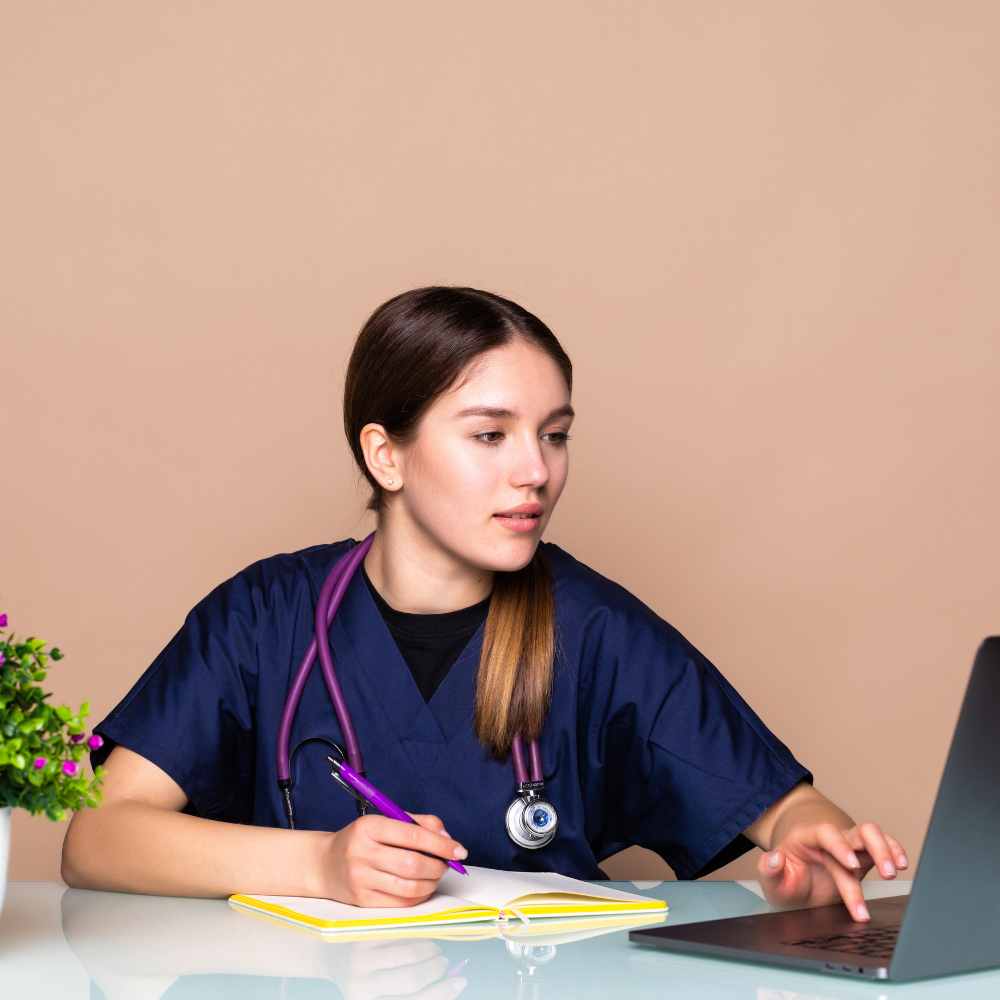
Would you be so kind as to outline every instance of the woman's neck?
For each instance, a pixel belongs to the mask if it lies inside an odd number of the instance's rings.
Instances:
[[[424,614],[441,614],[469,607],[480,602],[491,593],[494,572],[458,564],[438,548],[429,549],[424,539],[410,538],[403,539],[383,525],[378,528],[371,547],[364,559],[364,567],[374,587],[390,607],[400,612]]]

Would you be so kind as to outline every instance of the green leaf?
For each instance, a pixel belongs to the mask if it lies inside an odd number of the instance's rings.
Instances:
[[[15,753],[10,762],[17,770],[24,770],[27,763],[26,759],[22,753]]]
[[[20,736],[7,740],[6,748],[12,753],[18,751],[22,746],[23,740]]]
[[[38,682],[42,681],[46,678],[47,674],[45,670],[39,670],[33,672],[31,676],[34,681]]]
[[[56,714],[61,722],[66,723],[72,718],[72,712],[67,706],[61,705],[55,708]]]

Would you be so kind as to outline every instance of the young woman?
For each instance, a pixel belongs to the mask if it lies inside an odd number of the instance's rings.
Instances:
[[[817,905],[842,898],[857,919],[865,919],[859,879],[877,862],[906,867],[901,846],[874,823],[858,824],[812,787],[813,778],[704,655],[636,596],[541,537],[567,482],[573,368],[556,338],[543,321],[510,300],[473,288],[436,286],[404,292],[381,305],[364,324],[349,361],[344,396],[344,428],[357,465],[372,488],[373,533],[261,559],[222,583],[196,604],[170,642],[96,730],[106,742],[91,758],[107,767],[103,804],[74,815],[63,847],[63,878],[74,886],[177,895],[224,896],[236,891],[329,897],[365,906],[411,905],[431,896],[450,858],[488,867],[558,871],[579,878],[603,878],[598,862],[635,843],[656,851],[684,880],[706,875],[756,846],[777,850],[777,867],[758,866],[765,892],[776,904]],[[353,553],[357,563],[325,634],[352,734],[331,706],[330,681],[319,665],[308,674],[289,730],[282,732],[283,712],[313,638],[317,602],[329,572]],[[357,802],[330,775],[350,743],[368,781],[413,816],[416,824],[358,810]],[[278,787],[284,736],[291,786]]]

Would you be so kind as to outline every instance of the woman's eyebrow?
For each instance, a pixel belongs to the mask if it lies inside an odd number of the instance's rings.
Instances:
[[[484,416],[498,419],[513,418],[519,415],[513,411],[506,408],[483,406],[476,406],[463,409],[454,415],[456,419],[468,416]],[[570,404],[566,404],[553,410],[542,422],[545,423],[559,416],[575,417],[575,412]]]

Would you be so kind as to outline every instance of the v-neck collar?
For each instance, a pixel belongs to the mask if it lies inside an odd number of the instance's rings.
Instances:
[[[414,613],[397,611],[383,598],[367,574],[363,561],[358,569],[369,593],[391,634],[397,639],[433,640],[452,639],[463,636],[468,638],[487,615],[491,594],[474,604],[454,611],[441,613]]]
[[[378,706],[385,716],[391,738],[422,744],[436,744],[434,755],[459,733],[472,730],[475,682],[485,625],[481,623],[448,671],[429,701],[425,701],[360,572],[356,571],[349,583],[330,631],[330,641],[338,676],[352,676],[356,688],[366,701]],[[358,737],[363,747],[367,740],[360,731]]]

